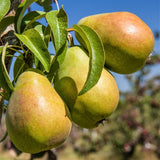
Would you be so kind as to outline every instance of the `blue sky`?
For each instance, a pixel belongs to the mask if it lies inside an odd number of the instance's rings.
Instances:
[[[160,0],[98,0],[92,1],[94,0],[80,0],[76,1],[70,0],[59,0],[59,4],[60,6],[63,5],[67,13],[69,18],[69,22],[70,26],[71,26],[79,21],[79,19],[80,19],[86,16],[94,14],[111,12],[124,11],[128,11],[136,14],[137,15],[150,26],[153,30],[158,28],[159,27],[160,29]]]
[[[150,27],[153,32],[158,31],[156,30],[160,31],[160,0],[94,0],[96,1],[90,0],[76,0],[78,1],[72,0],[58,0],[59,6],[63,6],[68,16],[69,22],[69,27],[72,27],[72,25],[77,23],[81,18],[91,15],[95,14],[112,12],[123,11],[127,11],[131,12],[135,14],[139,17]],[[128,89],[130,85],[127,85],[127,81],[125,81],[124,76],[119,74],[114,74],[115,77],[120,90],[124,91]],[[156,40],[154,49],[155,51],[160,53],[160,39]],[[160,74],[160,66],[155,67],[154,66],[152,74]],[[41,8],[36,5],[35,4],[31,10],[38,10]],[[53,10],[56,9],[56,5],[53,5]]]
[[[94,0],[80,0],[76,1],[70,0],[59,0],[59,4],[60,6],[63,5],[68,15],[69,23],[69,27],[72,27],[72,25],[77,23],[83,17],[95,14],[112,12],[123,11],[128,11],[133,13],[140,17],[151,29],[153,32],[157,30],[160,30],[160,0],[98,0],[92,1]],[[155,46],[155,49],[160,49],[160,47],[159,48],[157,43]],[[57,8],[54,5],[55,9]],[[160,42],[159,45],[160,46]]]

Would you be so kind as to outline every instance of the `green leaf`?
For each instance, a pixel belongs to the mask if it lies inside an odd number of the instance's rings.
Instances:
[[[35,23],[31,23],[33,24],[29,27],[32,27],[29,29],[33,28],[37,30],[40,34],[46,45],[48,47],[50,41],[51,35],[51,30],[49,24],[47,27],[38,22],[33,22]]]
[[[7,16],[9,17],[4,17],[0,23],[0,35],[10,24],[14,23],[14,16]]]
[[[14,89],[12,84],[8,75],[8,73],[6,69],[5,65],[4,61],[5,63],[5,58],[6,48],[7,44],[6,46],[0,47],[0,88],[3,88],[4,92],[1,94],[3,94],[3,98],[6,100],[9,100],[9,98],[13,89]]]
[[[23,16],[26,10],[27,9],[28,9],[31,4],[37,1],[38,0],[26,0],[22,2],[19,6],[17,10],[16,14],[15,18],[16,16],[15,21],[16,19],[15,24],[15,28],[17,33],[21,33],[21,28]]]
[[[45,17],[46,13],[41,11],[33,11],[28,13],[23,17],[22,22],[21,30],[23,31],[28,29],[31,28],[33,23],[37,21],[37,20],[42,18]]]
[[[2,71],[6,80],[6,81],[8,85],[11,90],[14,90],[14,88],[9,77],[8,72],[5,65],[5,60],[6,50],[8,45],[7,42],[3,49],[2,54],[2,60],[1,58],[2,62]]]
[[[102,69],[103,71],[104,63],[104,49],[101,40],[98,36],[97,33],[90,28],[86,26],[82,25],[73,25],[73,29],[77,32],[85,43],[87,47],[87,49],[89,53],[90,62],[89,65],[89,69],[87,79],[82,89],[79,94],[80,95],[84,94],[85,93],[93,87],[98,81],[101,75]]]
[[[44,33],[44,40],[47,47],[49,46],[49,44],[51,37],[51,29],[49,25],[45,28]]]
[[[15,83],[20,74],[26,70],[27,68],[27,67],[24,60],[23,61],[23,56],[21,55],[19,55],[15,61],[13,70],[14,80]]]
[[[33,28],[36,29],[38,31],[44,41],[44,31],[46,27],[43,25],[39,23],[40,24],[38,24]]]
[[[44,25],[40,24],[35,24],[34,30],[35,29],[39,32],[47,47],[48,47],[49,44],[51,31],[49,25],[46,27]],[[45,71],[45,70],[41,62],[35,57],[34,60],[35,58],[35,66],[36,68],[42,70],[40,71]],[[39,22],[34,22],[37,23]]]
[[[36,3],[43,7],[46,12],[50,12],[48,11],[52,10],[52,0],[38,0]]]
[[[47,13],[46,16],[47,21],[51,28],[51,30],[53,34],[54,41],[53,43],[55,48],[55,52],[57,52],[54,54],[60,54],[62,52],[67,40],[67,36],[68,32],[67,33],[68,23],[68,18],[63,8],[62,8],[58,11],[52,11]]]
[[[20,35],[21,34],[15,34],[18,38],[19,39],[28,47],[31,51],[40,61],[43,65],[46,71],[49,72],[50,64],[50,53],[49,53],[45,43],[42,38],[40,34],[37,30],[33,29],[30,29],[24,32]]]
[[[52,62],[49,73],[47,75],[48,80],[52,83],[53,83],[55,74],[56,74],[56,72],[59,68],[59,67],[62,63],[65,57],[68,46],[67,42],[64,48],[62,53],[61,51],[61,54],[60,55],[56,57],[57,56],[54,56]]]
[[[2,20],[5,15],[6,15],[10,8],[10,0],[0,0],[0,22]]]
[[[43,72],[45,72],[44,66],[42,64],[37,58],[37,57],[34,56],[34,60],[35,68],[42,71]]]
[[[59,11],[53,11],[46,14],[46,18],[49,25],[51,29],[52,35],[53,40],[52,40],[55,50],[55,55],[53,59],[49,74],[48,73],[48,78],[52,83],[55,74],[57,70],[62,63],[64,59],[65,54],[67,49],[67,37],[68,31],[67,33],[68,23],[68,19],[67,15],[62,7]]]
[[[23,8],[25,6],[26,0],[25,0],[22,3],[21,2],[16,11],[16,14],[15,14],[15,22],[14,23],[16,24],[14,25],[15,26],[15,30],[18,33],[18,30],[20,30],[21,27],[21,25],[24,26],[21,24],[22,22],[23,15],[24,13],[23,14],[20,13],[22,12]],[[20,14],[21,14],[21,15]],[[21,17],[20,16],[21,16]]]

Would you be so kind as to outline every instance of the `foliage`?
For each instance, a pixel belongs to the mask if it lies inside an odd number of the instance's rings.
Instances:
[[[10,1],[6,0],[2,0],[0,6],[4,10],[0,12],[0,34],[11,24],[14,24],[15,29],[14,33],[16,36],[16,45],[6,43],[0,46],[0,88],[3,88],[3,91],[0,90],[1,95],[7,104],[17,79],[21,73],[27,70],[32,70],[44,74],[54,85],[54,77],[58,68],[62,64],[67,48],[73,45],[69,32],[70,31],[74,31],[78,33],[85,42],[89,53],[90,63],[88,74],[88,76],[82,90],[80,91],[79,95],[83,94],[92,88],[96,84],[100,77],[104,64],[104,53],[101,41],[95,32],[90,27],[74,25],[72,29],[68,29],[68,18],[63,6],[58,10],[51,10],[51,0],[46,3],[42,0],[26,0],[20,3],[15,15],[9,17],[5,16],[9,10]],[[149,70],[151,65],[159,64],[160,60],[159,55],[152,56],[150,61],[147,61],[147,65],[142,69],[136,77],[128,76],[127,77],[132,87],[132,92],[128,93],[121,93],[121,99],[117,111],[103,125],[96,129],[90,130],[84,130],[76,126],[73,127],[69,141],[61,148],[57,149],[57,152],[60,153],[71,144],[74,152],[87,156],[95,152],[105,151],[107,146],[107,153],[104,158],[111,158],[116,160],[120,159],[124,160],[133,159],[144,159],[141,151],[150,151],[160,158],[160,152],[159,148],[160,142],[160,127],[159,123],[160,109],[160,95],[159,91],[160,85],[160,77],[158,76],[145,81],[145,77],[151,72]],[[37,11],[27,12],[27,10],[32,3],[36,3],[44,7],[44,11]],[[15,60],[12,68],[8,69],[6,66],[6,59],[13,59],[13,56]],[[52,42],[55,54],[53,58],[49,50],[49,43]],[[47,24],[42,24],[40,20],[44,17]],[[53,152],[48,151],[48,155],[55,158]],[[13,72],[13,80],[10,79],[9,72]],[[37,156],[41,156],[45,153],[41,153],[41,155],[32,155],[31,159]],[[7,132],[3,134],[5,135],[0,142],[6,138]],[[21,153],[14,147],[18,154]],[[2,112],[0,108],[0,118],[2,114]],[[158,32],[155,37],[159,37]],[[93,39],[97,39],[97,41],[93,41]],[[95,54],[98,52],[102,54]]]
[[[21,3],[18,8],[14,20],[15,30],[15,34],[18,39],[18,45],[14,46],[14,45],[8,47],[7,50],[13,50],[21,55],[16,58],[20,60],[22,65],[17,65],[18,61],[17,59],[15,64],[18,71],[23,67],[23,71],[32,68],[38,69],[42,71],[48,78],[52,83],[53,81],[55,72],[61,64],[65,55],[66,50],[67,46],[68,24],[68,19],[67,15],[64,10],[62,6],[60,10],[57,10],[48,12],[44,12],[36,11],[30,12],[24,15],[27,8],[33,3],[38,0],[26,0]],[[87,39],[87,44],[91,61],[87,79],[83,90],[81,94],[83,94],[95,85],[99,78],[101,74],[103,67],[104,59],[103,48],[100,40],[96,42],[95,41],[91,42],[91,39],[98,38],[97,34],[89,28],[90,29],[86,29],[82,26],[77,26],[77,30],[75,25],[75,30],[80,34],[83,39]],[[55,55],[52,61],[51,56],[48,49],[48,44],[51,39],[55,50]],[[46,26],[38,21],[36,21],[44,17],[48,23]],[[0,87],[8,90],[10,85],[8,80],[8,88],[6,88],[4,84],[0,82]],[[2,77],[7,74],[5,69],[0,73]],[[7,26],[9,25],[8,21],[3,21],[2,25]],[[17,78],[21,72],[19,72],[14,78],[13,82],[16,82]],[[101,55],[95,53],[100,50],[101,51]],[[2,68],[5,68],[5,64],[3,62]],[[5,6],[8,6],[7,0]],[[13,56],[9,54],[5,56]],[[6,51],[3,55],[7,54]],[[8,8],[6,8],[7,13]],[[3,97],[7,100],[9,99]],[[30,61],[27,60],[30,59]]]

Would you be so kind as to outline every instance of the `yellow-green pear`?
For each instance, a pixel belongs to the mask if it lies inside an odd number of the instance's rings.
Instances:
[[[86,80],[89,68],[89,58],[83,49],[78,46],[75,46],[68,49],[65,57],[63,62],[58,71],[57,76],[55,83],[55,88],[59,94],[63,99],[66,103],[69,108],[73,122],[80,126],[84,128],[88,128],[89,129],[97,127],[100,122],[101,122],[114,112],[117,106],[119,99],[119,93],[117,85],[115,80],[113,77],[107,70],[103,69],[102,74],[99,80],[95,86],[90,90],[84,94],[77,97],[78,94],[82,88]]]
[[[36,73],[32,71],[26,71],[20,75],[15,86],[15,88],[11,96],[6,114],[6,125],[8,133],[13,143],[20,151],[30,153],[36,153],[50,149],[58,146],[64,142],[69,135],[71,127],[71,122],[69,118],[69,112],[63,101],[46,77],[40,74]]]
[[[93,29],[98,34],[102,41],[104,47],[105,53],[105,64],[107,68],[115,72],[122,74],[129,74],[137,71],[143,67],[146,61],[150,54],[153,50],[154,46],[154,37],[152,32],[150,28],[137,16],[136,15],[129,12],[113,12],[111,13],[106,13],[88,16],[81,19],[78,23],[80,25],[85,25]],[[83,44],[82,40],[78,34],[76,34],[77,39]]]

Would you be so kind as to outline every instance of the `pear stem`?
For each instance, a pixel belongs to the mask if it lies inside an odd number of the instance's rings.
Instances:
[[[67,31],[70,32],[75,30],[72,28],[68,28]]]
[[[73,47],[74,45],[73,38],[71,34],[69,33],[68,32],[67,38],[69,43],[69,47]]]

